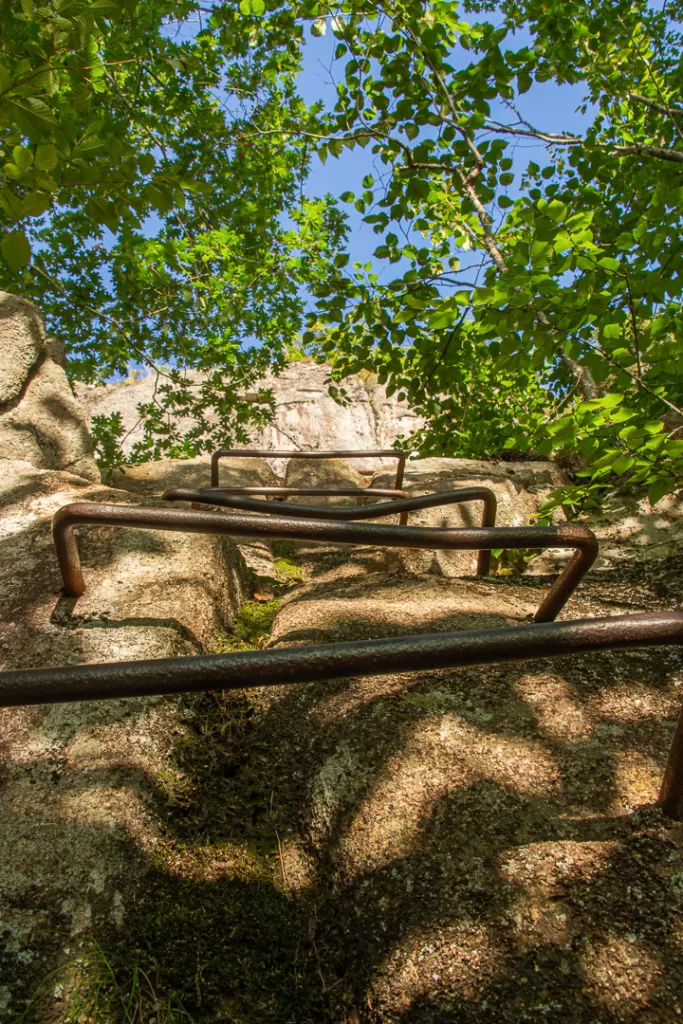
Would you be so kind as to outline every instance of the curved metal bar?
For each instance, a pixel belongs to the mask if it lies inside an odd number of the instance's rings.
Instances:
[[[408,492],[404,490],[368,487],[369,488],[349,487],[333,487],[329,488],[319,487],[258,486],[248,487],[233,487],[224,486],[200,488],[203,492],[243,495],[252,495],[261,494],[275,497],[304,496],[343,496],[347,497],[373,495],[378,497],[401,498],[409,497]]]
[[[495,527],[497,507],[496,494],[490,489],[482,485],[434,494],[412,497],[368,506],[349,508],[296,504],[279,505],[275,506],[267,501],[244,497],[212,488],[194,490],[177,488],[162,493],[162,500],[192,502],[194,508],[202,503],[285,517],[317,519],[339,521],[353,521],[378,518],[399,513],[401,525],[406,525],[408,512],[446,505],[477,501],[483,501],[482,527]],[[476,575],[487,576],[490,570],[491,550],[479,550]],[[373,490],[369,489],[347,490],[347,494],[364,496],[373,495]],[[312,491],[302,488],[296,489],[308,494]],[[331,493],[316,488],[317,493]],[[293,489],[283,488],[279,490],[289,491]]]
[[[66,593],[78,597],[85,589],[78,548],[73,529],[76,525],[87,524],[237,536],[259,537],[436,550],[491,550],[495,548],[575,548],[573,557],[543,599],[535,615],[535,622],[551,621],[555,618],[597,557],[599,544],[591,531],[580,526],[496,527],[451,529],[355,523],[287,520],[283,517],[247,516],[167,508],[159,509],[98,503],[75,503],[62,507],[54,516],[52,522],[53,537]]]
[[[211,460],[211,486],[219,486],[219,459],[230,457],[235,458],[273,458],[296,459],[373,458],[397,458],[397,470],[395,484],[396,490],[401,488],[405,471],[406,453],[395,450],[378,450],[314,451],[270,450],[220,450],[213,453]]]
[[[345,487],[324,488],[318,487],[257,486],[251,487],[215,487],[211,486],[200,490],[215,493],[225,494],[248,495],[261,494],[283,499],[289,496],[358,496],[362,496],[369,493],[378,497],[387,497],[392,498],[401,497],[405,498],[409,497],[408,492],[396,489]],[[402,513],[399,517],[399,522],[402,526],[407,524],[407,513]],[[200,508],[200,501],[192,501],[192,507],[196,509]],[[167,500],[181,500],[166,497],[171,492],[166,492],[161,497]],[[272,509],[267,509],[268,513],[272,513]],[[318,510],[320,506],[312,506]]]

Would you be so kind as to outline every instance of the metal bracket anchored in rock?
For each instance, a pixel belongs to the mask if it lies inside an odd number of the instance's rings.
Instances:
[[[342,493],[348,496],[383,496],[381,492],[370,489],[338,489],[276,487],[240,489],[203,488],[195,490],[179,488],[166,491],[162,496],[165,501],[190,501],[195,509],[202,503],[291,518],[305,518],[325,520],[354,520],[373,519],[398,514],[401,525],[406,525],[409,512],[430,508],[476,501],[483,501],[482,528],[495,527],[497,502],[494,491],[484,486],[475,486],[447,492],[411,497],[400,491],[388,492],[405,496],[388,502],[352,508],[294,504],[276,504],[244,496],[244,492],[259,493],[266,490],[269,495],[289,496],[292,492],[308,495]],[[490,572],[491,550],[479,550],[476,575],[485,576]]]
[[[282,516],[241,516],[228,513],[195,511],[168,508],[155,509],[100,503],[74,503],[61,508],[52,519],[53,536],[66,594],[79,597],[86,589],[73,527],[80,525],[94,525],[238,536],[258,537],[433,550],[468,550],[489,551],[499,548],[574,548],[574,555],[542,600],[534,618],[536,622],[547,622],[555,619],[597,557],[598,543],[592,531],[579,526],[485,527],[455,529],[303,520],[289,520]]]

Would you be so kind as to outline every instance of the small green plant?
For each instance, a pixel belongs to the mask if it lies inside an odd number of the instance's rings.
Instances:
[[[542,549],[492,549],[492,574],[514,576],[523,574],[532,560],[542,553]]]
[[[311,357],[300,339],[296,338],[295,340],[285,345],[285,358],[288,363],[294,363],[304,361],[310,361]]]
[[[149,969],[144,969],[137,960],[127,961],[119,954],[108,953],[95,942],[90,942],[72,959],[62,964],[44,978],[17,1024],[25,1024],[36,1020],[42,1006],[56,996],[64,999],[60,1018],[64,1024],[145,1024],[152,1019],[158,1024],[196,1024],[195,1019],[184,1006],[181,993],[170,992],[162,996],[157,990]]]
[[[125,465],[128,460],[121,446],[121,440],[124,436],[125,430],[120,412],[114,412],[109,415],[96,415],[91,418],[91,433],[94,444],[96,462],[104,473],[105,479],[109,479],[113,470]]]

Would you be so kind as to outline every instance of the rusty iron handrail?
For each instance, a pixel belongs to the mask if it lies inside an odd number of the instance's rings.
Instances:
[[[409,512],[446,505],[478,501],[483,501],[482,527],[495,527],[497,503],[496,494],[489,487],[475,486],[457,490],[406,498],[378,504],[351,508],[295,504],[273,504],[269,502],[231,493],[223,493],[221,489],[209,488],[191,489],[175,488],[164,492],[161,499],[169,501],[189,501],[196,508],[202,503],[285,517],[346,521],[380,518],[399,513],[401,525],[406,525]],[[476,575],[487,576],[490,570],[491,550],[479,550]],[[374,494],[371,489],[360,489],[352,493],[365,496]],[[281,488],[287,492],[291,488]]]
[[[99,503],[73,503],[56,511],[52,521],[52,532],[66,593],[77,597],[86,590],[73,526],[86,524],[236,536],[258,537],[435,550],[490,550],[498,548],[573,548],[576,552],[543,599],[534,617],[536,622],[553,621],[597,557],[598,544],[594,534],[587,528],[576,526],[494,527],[457,529],[335,522],[322,522],[318,520],[289,521],[283,517],[249,516],[166,508],[158,509]]]
[[[230,457],[235,458],[272,458],[295,459],[328,459],[341,458],[345,459],[358,458],[397,458],[397,470],[395,484],[396,490],[402,487],[407,454],[394,449],[386,450],[353,450],[339,451],[335,450],[319,451],[263,450],[226,450],[214,451],[211,460],[211,486],[219,486],[219,459]]]
[[[327,488],[317,487],[294,487],[265,485],[248,487],[215,486],[199,488],[202,492],[214,494],[237,495],[264,495],[277,500],[292,496],[359,497],[370,495],[378,497],[401,498],[409,498],[409,493],[403,490],[382,488],[336,487]],[[194,509],[199,509],[201,504],[214,504],[232,507],[243,507],[223,502],[170,497],[177,489],[172,489],[161,495],[163,500],[190,500]],[[278,514],[273,508],[266,501],[258,508],[268,514]],[[401,512],[399,516],[399,524],[407,525],[408,512]],[[310,506],[317,514],[321,506]],[[334,518],[332,515],[319,518]]]
[[[330,496],[339,497],[372,496],[394,498],[409,498],[409,492],[397,489],[366,487],[329,487],[281,486],[272,485],[241,487],[221,485],[198,488],[204,492],[232,494],[239,495],[265,495],[283,499],[290,496]]]
[[[0,672],[0,707],[173,694],[326,681],[335,679],[501,663],[600,651],[683,644],[683,612],[653,613],[383,639],[157,660]],[[676,819],[683,818],[683,712],[680,713],[658,799],[664,814]]]

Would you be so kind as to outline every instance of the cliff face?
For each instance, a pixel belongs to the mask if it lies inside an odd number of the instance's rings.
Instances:
[[[369,378],[353,377],[344,383],[350,402],[342,407],[330,397],[325,382],[329,372],[326,366],[305,360],[291,364],[279,377],[270,376],[262,382],[264,386],[272,389],[275,400],[275,416],[273,422],[248,446],[253,447],[311,450],[321,449],[382,448],[392,447],[397,437],[410,434],[423,425],[423,420],[410,410],[408,404],[387,396],[386,389]],[[141,380],[97,388],[77,386],[77,392],[90,416],[120,411],[126,431],[131,431],[124,444],[124,450],[129,451],[133,444],[142,437],[142,429],[138,422],[137,404],[151,401],[154,388],[154,376],[150,375]]]

